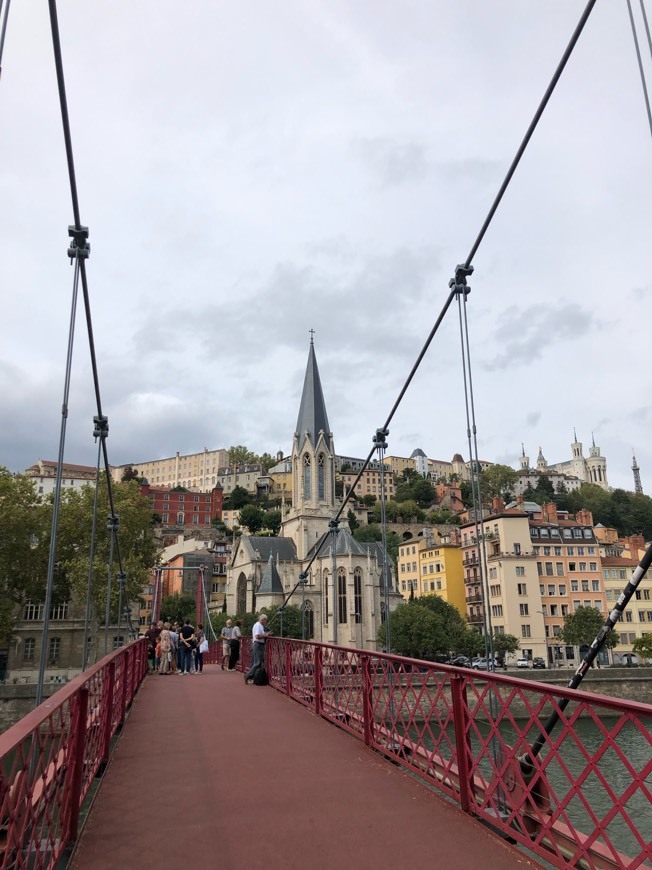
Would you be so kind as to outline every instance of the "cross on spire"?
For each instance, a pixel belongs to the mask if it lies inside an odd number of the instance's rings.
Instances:
[[[314,333],[315,333],[314,329],[311,328],[309,331],[310,335],[310,340],[311,346],[314,342]]]

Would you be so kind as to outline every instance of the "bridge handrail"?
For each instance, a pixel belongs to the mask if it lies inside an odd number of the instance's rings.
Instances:
[[[481,672],[386,654],[297,640],[271,638],[267,648],[267,664],[271,685],[377,750],[459,804],[461,808],[557,867],[606,868],[652,867],[652,705],[547,684],[518,676]],[[564,697],[570,701],[539,756],[526,763],[531,743],[540,735],[543,723]],[[603,791],[607,809],[595,805],[596,791]],[[251,659],[248,644],[243,644],[242,667]]]
[[[69,851],[77,836],[80,810],[95,777],[108,762],[112,737],[124,721],[126,713],[147,670],[147,647],[145,638],[140,638],[108,655],[74,679],[0,736],[0,869],[26,867],[53,867]]]

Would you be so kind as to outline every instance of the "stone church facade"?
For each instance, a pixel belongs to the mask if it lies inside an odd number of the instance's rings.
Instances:
[[[227,577],[227,608],[229,613],[260,612],[269,606],[282,603],[298,582],[303,571],[307,573],[305,589],[298,588],[288,603],[304,608],[310,637],[317,641],[373,650],[377,648],[377,631],[385,617],[386,605],[392,611],[402,600],[395,588],[392,564],[379,543],[361,543],[354,539],[344,522],[333,535],[329,525],[337,510],[335,491],[335,453],[333,435],[330,430],[312,338],[292,451],[293,497],[291,506],[283,505],[280,534],[276,537],[242,536],[234,546]],[[386,572],[388,587],[386,595],[384,581]]]

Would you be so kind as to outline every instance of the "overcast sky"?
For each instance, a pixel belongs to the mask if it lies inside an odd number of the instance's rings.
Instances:
[[[89,280],[104,412],[110,420],[110,462],[121,464],[243,443],[256,452],[290,450],[312,329],[335,447],[342,455],[367,455],[375,429],[383,423],[445,300],[456,263],[464,261],[585,4],[583,0],[354,0],[128,0],[59,0],[59,16],[82,219],[90,228]],[[534,464],[540,444],[549,463],[569,459],[574,426],[587,454],[592,431],[608,462],[609,483],[632,489],[631,458],[635,447],[645,491],[652,494],[652,365],[652,147],[625,2],[600,0],[474,262],[469,311],[480,458],[517,465],[522,441]],[[0,85],[0,265],[2,328],[0,351],[0,463],[16,470],[57,455],[73,271],[65,257],[72,215],[46,3],[26,0],[12,4]],[[407,456],[419,446],[432,458],[468,457],[456,312],[450,310],[390,428],[389,453]],[[94,405],[85,322],[78,318],[66,453],[68,461],[95,464]],[[652,90],[652,62],[645,42],[644,57]]]

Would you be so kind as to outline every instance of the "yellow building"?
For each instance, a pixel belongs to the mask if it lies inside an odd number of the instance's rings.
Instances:
[[[466,618],[466,598],[461,548],[457,545],[442,543],[435,545],[423,540],[419,555],[420,595],[437,594],[454,607]]]
[[[366,495],[372,495],[379,499],[381,492],[381,487],[380,478],[381,472],[377,469],[367,469],[362,474],[355,488],[355,495],[360,498]],[[384,474],[384,486],[386,499],[390,499],[394,497],[395,489],[393,474],[386,472]],[[340,475],[343,485],[343,491],[345,495],[351,488],[357,476],[357,473],[347,472],[341,472]]]
[[[269,476],[272,480],[272,494],[278,497],[285,496],[286,501],[291,501],[292,497],[292,482],[293,478],[292,471],[288,470],[289,471],[269,472]]]
[[[449,603],[457,608],[462,615],[466,617],[466,601],[461,548],[447,540],[442,541],[434,529],[427,538],[412,538],[399,544],[397,567],[398,588],[402,596],[407,600],[433,594],[437,594]]]
[[[386,456],[384,460],[385,464],[393,474],[400,475],[404,472],[406,468],[414,469],[414,462],[413,458],[393,456]]]
[[[626,663],[627,654],[631,653],[634,639],[652,633],[652,577],[646,575],[640,582],[635,594],[626,607],[621,621],[618,622],[615,628],[621,640],[612,652],[614,663]],[[637,557],[611,556],[602,556],[602,581],[604,585],[607,608],[612,608],[630,579],[639,561]]]

